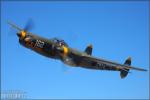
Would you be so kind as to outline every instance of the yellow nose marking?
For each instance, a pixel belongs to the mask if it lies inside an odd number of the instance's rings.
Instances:
[[[21,36],[22,40],[26,35],[26,32],[25,31],[21,31]]]
[[[68,49],[66,46],[63,46],[63,50],[64,50],[63,54],[66,55],[67,55],[69,50]]]

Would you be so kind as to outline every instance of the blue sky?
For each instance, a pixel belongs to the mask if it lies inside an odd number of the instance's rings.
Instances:
[[[41,2],[43,1],[36,2],[32,1],[28,2],[20,2],[16,1],[12,2],[4,2],[4,0],[1,4],[1,81],[2,85],[1,90],[21,90],[27,93],[28,98],[47,98],[64,99],[68,98],[77,99],[95,98],[104,99],[149,99],[149,72],[142,72],[131,70],[131,73],[124,79],[120,79],[120,73],[118,72],[95,70],[91,70],[80,68],[74,68],[63,64],[62,62],[44,57],[38,54],[19,45],[17,36],[13,35],[12,30],[7,23],[8,19],[23,28],[29,18],[33,19],[34,23],[34,28],[30,31],[41,36],[48,38],[58,37],[65,40],[69,45],[71,47],[83,51],[88,44],[93,44],[93,55],[102,58],[107,59],[121,63],[123,63],[128,56],[132,56],[132,65],[135,66],[147,69],[149,70],[149,28],[149,6],[148,1],[139,1],[131,2],[133,1],[125,2],[126,1],[119,2],[117,1],[113,2],[107,1],[109,2],[95,2],[79,2],[66,2],[68,1],[62,2],[58,1],[54,2]]]

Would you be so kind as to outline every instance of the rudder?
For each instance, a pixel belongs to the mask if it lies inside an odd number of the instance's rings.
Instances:
[[[121,78],[124,78],[128,75],[129,69],[126,69],[124,66],[124,69],[120,71],[120,74]],[[129,58],[125,61],[124,65],[126,65],[130,66],[131,64],[131,57],[127,57]]]

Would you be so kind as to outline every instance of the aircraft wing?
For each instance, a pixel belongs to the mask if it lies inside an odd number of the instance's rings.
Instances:
[[[102,59],[93,57],[93,56],[86,55],[81,57],[82,61],[81,60],[82,63],[87,65],[88,67],[86,68],[95,69],[110,70],[118,71],[122,71],[123,70],[128,72],[130,68],[131,69],[141,71],[146,71],[148,70],[136,67],[131,66],[127,64],[120,64],[115,62]],[[126,62],[128,60],[127,58]]]

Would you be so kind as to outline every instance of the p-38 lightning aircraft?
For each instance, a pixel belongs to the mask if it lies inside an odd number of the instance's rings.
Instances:
[[[78,67],[89,68],[87,69],[103,70],[120,71],[120,74],[121,78],[125,78],[129,72],[130,69],[142,71],[148,71],[144,69],[131,66],[131,57],[128,58],[124,63],[125,64],[121,64],[114,62],[110,61],[99,58],[93,57],[92,54],[92,45],[87,46],[84,52],[79,51],[75,49],[71,48],[67,45],[64,40],[56,39],[58,38],[48,39],[44,38],[36,35],[29,32],[28,33],[29,27],[30,26],[27,26],[23,29],[22,29],[15,25],[9,22],[8,22],[11,26],[17,30],[18,32],[16,33],[19,38],[19,43],[25,47],[30,49],[44,56],[55,59],[59,59],[60,60],[64,63],[71,66]]]

